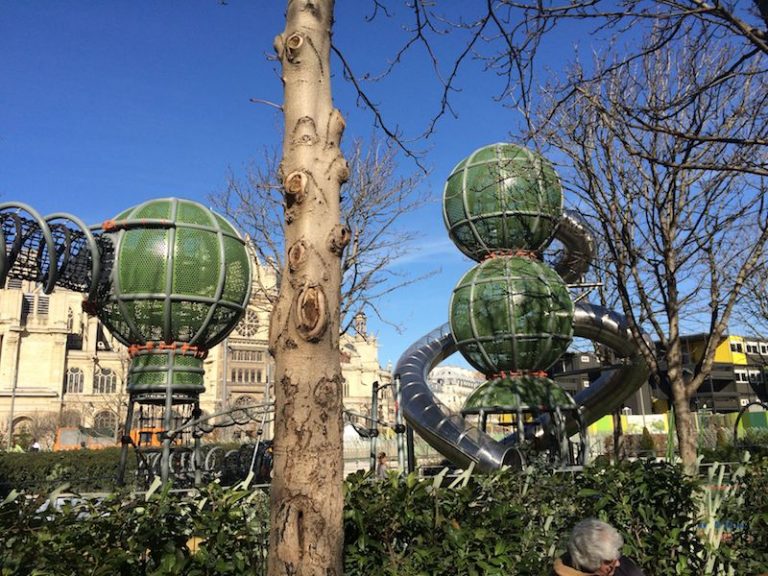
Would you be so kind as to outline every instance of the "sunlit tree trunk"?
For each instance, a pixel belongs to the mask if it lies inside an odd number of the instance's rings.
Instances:
[[[286,263],[280,283],[279,297],[271,318],[270,346],[276,360],[275,397],[274,467],[271,497],[269,575],[315,575],[332,576],[341,574],[343,537],[342,387],[338,342],[339,338],[340,258],[350,235],[340,224],[339,200],[341,184],[348,178],[348,169],[339,147],[344,125],[342,116],[332,105],[329,62],[334,1],[330,0],[289,0],[285,31],[275,39],[275,48],[283,68],[285,129],[281,170],[285,199],[285,229]]]

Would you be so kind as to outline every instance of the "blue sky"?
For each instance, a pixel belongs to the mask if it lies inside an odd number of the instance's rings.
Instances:
[[[272,56],[272,40],[284,27],[282,0],[231,1],[224,6],[214,0],[125,1],[3,2],[0,8],[0,201],[25,201],[42,214],[69,211],[94,225],[150,197],[177,196],[205,202],[208,195],[224,188],[228,169],[238,172],[266,146],[280,144],[280,121],[274,108],[249,102],[253,97],[280,103],[282,89]],[[413,341],[448,320],[448,302],[453,286],[473,264],[450,244],[441,220],[440,201],[444,179],[456,163],[480,146],[509,139],[519,117],[491,99],[501,89],[497,79],[472,63],[460,76],[453,102],[459,118],[446,117],[433,137],[420,147],[428,149],[423,161],[431,170],[425,184],[434,201],[402,221],[401,226],[418,228],[423,235],[401,268],[416,273],[439,266],[440,273],[385,300],[380,307],[390,319],[404,328],[402,335],[370,318],[369,326],[379,337],[381,363],[394,362]],[[362,21],[371,4],[354,0],[337,0],[334,41],[358,71],[381,71],[402,40],[398,15],[378,26]],[[427,61],[413,54],[387,81],[371,87],[388,121],[415,136],[435,109],[438,90]],[[347,119],[346,143],[356,137],[367,138],[374,128],[371,114],[357,106],[351,87],[343,81],[336,61],[334,101]],[[416,171],[414,163],[401,159],[403,173]],[[455,37],[439,49],[456,48]],[[558,37],[559,47],[568,49],[562,36]],[[448,362],[463,364],[456,355]]]

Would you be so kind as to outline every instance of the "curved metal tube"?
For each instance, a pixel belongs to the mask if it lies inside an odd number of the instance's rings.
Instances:
[[[43,290],[45,294],[49,294],[54,290],[56,277],[56,245],[51,231],[44,218],[29,205],[18,202],[0,203],[0,212],[11,210],[22,210],[28,213],[40,230],[45,244],[40,246],[40,250],[46,250],[49,263],[48,269],[44,271],[39,267],[41,276],[38,280],[44,285]],[[26,240],[22,222],[16,216],[15,225],[14,243],[9,253],[4,239],[3,244],[4,251],[0,256],[0,282],[4,283],[6,276],[10,274],[19,255],[24,242]],[[42,262],[46,261],[40,252],[37,257]],[[3,237],[6,230],[2,230]],[[29,235],[28,229],[25,235]]]
[[[588,226],[578,213],[571,211],[565,211],[554,234],[554,238],[560,241],[564,247],[564,253],[554,265],[554,269],[563,279],[567,283],[579,282],[588,269],[593,259],[595,250],[593,236]]]
[[[496,441],[476,427],[469,424],[460,415],[453,413],[434,396],[427,383],[428,373],[441,361],[457,350],[449,325],[445,324],[414,343],[399,359],[396,370],[401,382],[403,412],[407,421],[422,438],[458,466],[466,468],[473,462],[478,471],[490,471],[517,459],[517,450],[508,444]],[[605,373],[588,388],[581,391],[573,397],[581,407],[584,425],[588,425],[619,407],[625,399],[647,380],[648,369],[630,334],[623,316],[589,303],[576,303],[574,322],[574,336],[586,338],[609,347],[619,356],[624,358],[625,366]],[[567,425],[569,434],[576,433],[577,424],[571,420]]]
[[[475,426],[470,426],[461,415],[455,414],[436,398],[427,384],[428,374],[440,361],[456,351],[456,344],[447,323],[423,337],[406,350],[397,363],[396,374],[400,381],[402,399],[401,404],[404,416],[413,429],[433,447],[458,466],[466,468],[473,463],[478,471],[489,471],[499,468],[512,458],[516,448],[503,446]]]

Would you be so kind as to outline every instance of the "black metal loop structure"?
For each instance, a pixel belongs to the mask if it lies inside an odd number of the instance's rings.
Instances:
[[[199,416],[199,396],[205,390],[203,361],[209,348],[221,342],[240,320],[250,300],[252,265],[244,240],[229,222],[200,203],[177,198],[159,198],[142,203],[97,226],[89,227],[74,215],[59,212],[44,217],[27,204],[16,202],[0,203],[0,287],[9,278],[31,281],[41,285],[44,294],[50,294],[56,286],[86,294],[82,310],[98,319],[127,350],[131,357],[127,386],[129,397],[117,483],[123,481],[135,405],[164,407],[162,474],[164,482],[170,473],[171,440],[169,435],[175,407],[186,407]]]
[[[0,285],[4,285],[7,278],[14,278],[42,283],[44,293],[50,294],[57,285],[74,291],[87,293],[90,301],[98,292],[108,281],[112,260],[109,256],[111,252],[111,243],[107,236],[94,234],[80,219],[71,214],[59,213],[42,216],[26,203],[0,203]]]

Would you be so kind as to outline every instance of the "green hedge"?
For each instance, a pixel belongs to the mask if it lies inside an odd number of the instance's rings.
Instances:
[[[578,519],[593,515],[613,523],[625,535],[625,552],[635,558],[649,576],[714,574],[752,576],[768,571],[768,460],[763,459],[738,472],[730,489],[711,492],[725,496],[717,520],[729,533],[722,542],[705,537],[708,518],[700,515],[708,486],[686,477],[673,465],[641,461],[611,465],[593,465],[579,475],[531,469],[522,472],[502,471],[487,476],[464,476],[454,480],[442,475],[428,479],[390,477],[381,481],[363,473],[351,476],[346,483],[344,572],[347,576],[472,575],[547,575],[553,558],[563,549],[563,538]],[[267,498],[263,493],[242,488],[224,489],[214,483],[194,495],[159,490],[148,497],[118,493],[99,503],[83,502],[54,511],[44,506],[48,499],[11,494],[0,506],[0,572],[3,576],[36,574],[203,575],[263,574],[266,539]]]
[[[106,448],[97,450],[82,450],[51,452],[21,453],[0,453],[0,497],[4,497],[13,489],[40,492],[49,492],[64,483],[69,484],[71,490],[78,492],[89,492],[112,491],[115,487],[120,452],[120,448]],[[132,453],[128,461],[128,474],[135,470],[135,458]]]
[[[562,538],[579,519],[590,516],[598,517],[615,525],[625,536],[625,552],[643,566],[648,576],[700,574],[708,558],[715,558],[715,564],[728,564],[728,555],[707,545],[698,535],[699,483],[682,475],[679,469],[668,464],[638,461],[611,466],[592,466],[579,475],[530,470],[520,473],[504,471],[488,476],[478,476],[449,490],[436,482],[419,482],[412,478],[402,483],[392,476],[387,483],[370,483],[364,475],[349,479],[346,512],[346,573],[374,576],[435,574],[546,575],[552,560],[564,547]]]
[[[171,493],[168,488],[143,498],[124,493],[112,495],[101,501],[79,501],[54,509],[49,498],[29,498],[12,493],[0,507],[0,572],[3,576],[58,575],[76,576],[87,574],[95,576],[182,575],[196,576],[209,575],[229,576],[264,573],[267,531],[267,497],[262,491],[226,490],[213,483],[193,497]]]

